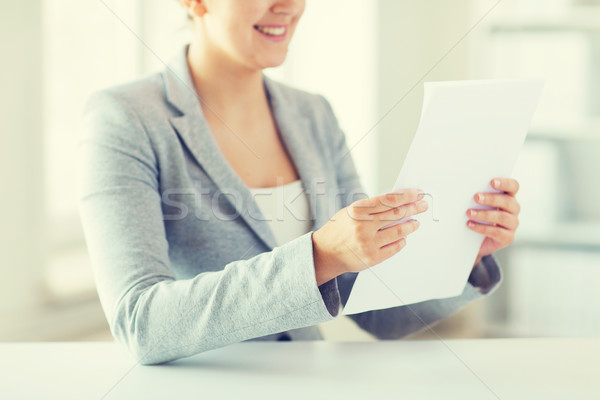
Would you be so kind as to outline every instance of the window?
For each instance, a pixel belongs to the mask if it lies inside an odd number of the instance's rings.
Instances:
[[[600,168],[600,96],[600,79],[597,73],[600,69],[600,5],[598,1],[538,0],[525,2],[513,0],[503,2],[486,22],[478,41],[476,56],[477,74],[486,78],[542,78],[546,80],[544,94],[514,174],[521,184],[522,190],[518,197],[522,205],[521,226],[514,244],[502,252],[507,280],[493,300],[502,311],[496,319],[498,330],[491,333],[512,336],[596,336],[600,326],[593,316],[600,314],[600,297],[597,290],[600,269],[600,213],[595,201],[600,195],[597,173]]]
[[[43,4],[43,49],[45,180],[48,250],[46,269],[46,283],[51,300],[64,300],[95,295],[94,286],[77,209],[75,160],[82,106],[93,91],[131,80],[162,67],[162,61],[167,61],[187,34],[185,12],[175,1],[105,0],[100,1],[46,0]]]

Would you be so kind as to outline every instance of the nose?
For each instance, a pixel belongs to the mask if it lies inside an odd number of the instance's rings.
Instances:
[[[273,6],[271,7],[271,11],[276,14],[290,15],[294,15],[298,14],[302,12],[304,8],[305,0],[277,0]]]

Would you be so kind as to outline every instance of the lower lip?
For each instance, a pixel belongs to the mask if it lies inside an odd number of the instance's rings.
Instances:
[[[266,34],[255,28],[253,29],[262,36],[275,42],[279,42],[285,40],[287,32],[287,30],[282,34],[277,36],[271,35]]]

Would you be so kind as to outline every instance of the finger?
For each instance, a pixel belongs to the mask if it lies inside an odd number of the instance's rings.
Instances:
[[[470,218],[479,222],[486,222],[494,224],[499,225],[507,229],[516,230],[519,224],[518,218],[513,214],[504,211],[498,210],[490,210],[472,209],[467,210],[467,214]]]
[[[355,213],[360,214],[372,214],[386,211],[390,209],[414,202],[422,198],[422,191],[415,189],[408,189],[404,190],[400,190],[365,199],[358,200],[352,204]]]
[[[518,202],[515,198],[510,195],[501,193],[491,193],[488,192],[484,193],[477,193],[474,197],[475,201],[479,204],[497,208],[501,209],[515,215],[518,215],[520,211],[520,206]]]
[[[491,182],[492,186],[494,189],[503,191],[512,196],[515,196],[519,190],[520,185],[516,180],[509,178],[494,178]]]
[[[384,246],[380,248],[378,256],[382,261],[389,258],[403,249],[406,245],[406,240],[407,239],[403,238]]]
[[[376,229],[380,229],[396,221],[398,221],[408,217],[410,217],[423,212],[428,209],[428,203],[423,200],[419,200],[419,201],[411,203],[385,211],[386,212],[379,213],[372,215],[374,224]]]
[[[472,230],[476,232],[484,235],[491,238],[500,243],[504,245],[507,245],[511,243],[513,239],[513,232],[502,227],[483,224],[478,223],[471,220],[467,222],[467,226]]]
[[[397,224],[391,227],[377,231],[375,238],[376,244],[380,247],[387,245],[407,236],[412,233],[416,231],[420,225],[419,221],[412,220],[403,223]]]

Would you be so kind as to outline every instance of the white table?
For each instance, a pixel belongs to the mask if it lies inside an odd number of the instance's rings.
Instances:
[[[600,399],[600,339],[482,339],[478,340],[398,341],[351,343],[315,342],[247,342],[208,352],[162,366],[140,366],[120,347],[112,343],[0,343],[0,399],[184,399],[188,398],[221,399],[259,399],[264,398],[295,399],[332,399],[336,398],[353,399],[526,399]]]

